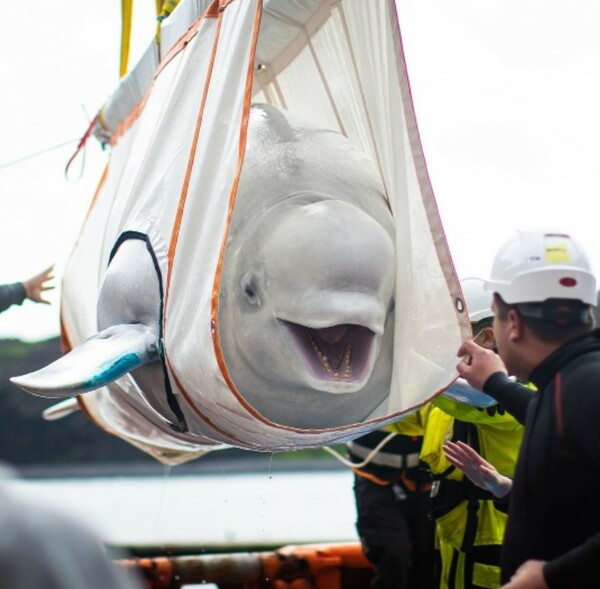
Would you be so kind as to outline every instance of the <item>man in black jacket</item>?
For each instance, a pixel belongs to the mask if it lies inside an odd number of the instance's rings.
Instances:
[[[514,481],[499,476],[492,467],[471,450],[455,444],[448,444],[447,457],[477,483],[502,497],[510,491],[509,515],[501,557],[502,578],[506,589],[530,589],[587,588],[600,586],[600,330],[594,330],[591,309],[596,302],[595,282],[586,256],[574,240],[565,233],[533,231],[519,233],[505,244],[496,257],[488,287],[494,294],[494,327],[499,356],[468,341],[459,350],[458,371],[471,385],[494,397],[525,426],[525,435],[517,463]],[[536,393],[511,380],[508,374],[532,383],[539,389]]]

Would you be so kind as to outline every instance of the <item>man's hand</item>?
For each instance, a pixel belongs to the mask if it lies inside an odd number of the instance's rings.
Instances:
[[[496,372],[503,372],[507,374],[506,368],[501,358],[494,351],[483,348],[475,343],[471,340],[467,340],[462,344],[457,353],[457,356],[462,358],[457,367],[459,374],[474,388],[481,391],[483,390],[483,386],[489,377]]]
[[[443,447],[446,457],[450,463],[461,470],[473,483],[482,488],[489,491],[499,498],[503,497],[509,493],[512,487],[512,480],[508,477],[501,475],[492,464],[489,463],[472,448],[459,440],[457,443],[451,442],[446,442]]]
[[[544,561],[528,560],[519,567],[509,582],[503,585],[501,589],[549,589],[543,574]]]
[[[56,287],[52,285],[47,285],[48,281],[54,278],[53,273],[53,266],[51,266],[39,274],[23,282],[27,298],[37,303],[50,304],[47,300],[42,297],[42,293],[46,291],[52,290]]]

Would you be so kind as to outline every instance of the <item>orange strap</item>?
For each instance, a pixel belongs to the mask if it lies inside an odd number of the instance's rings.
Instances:
[[[391,482],[380,478],[368,472],[359,470],[360,469],[352,468],[356,475],[366,479],[378,485],[383,486],[387,486],[391,484]]]
[[[400,479],[402,483],[409,492],[428,492],[432,489],[432,484],[428,482],[424,483],[419,483],[414,481],[408,477],[406,471],[402,469]],[[356,475],[366,479],[380,486],[387,486],[391,484],[391,482],[380,478],[370,473],[354,468],[353,470]]]

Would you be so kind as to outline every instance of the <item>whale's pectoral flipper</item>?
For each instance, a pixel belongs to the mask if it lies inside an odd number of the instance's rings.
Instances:
[[[106,385],[134,369],[159,359],[157,345],[156,330],[142,324],[122,324],[109,327],[86,340],[70,352],[58,360],[40,370],[9,379],[15,384],[34,395],[53,398],[64,398],[96,389]]]
[[[42,412],[43,419],[47,421],[53,421],[61,419],[76,412],[80,409],[77,399],[75,397],[71,397],[58,402],[49,407]]]

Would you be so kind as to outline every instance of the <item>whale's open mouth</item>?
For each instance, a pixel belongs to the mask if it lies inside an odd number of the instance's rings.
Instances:
[[[375,350],[376,334],[371,330],[363,326],[351,324],[341,324],[321,329],[311,328],[294,323],[282,321],[289,329],[296,347],[307,365],[314,379],[327,383],[363,385],[369,375],[373,364],[373,357]]]

